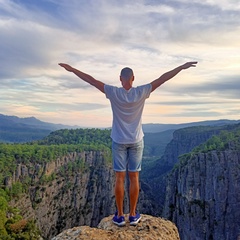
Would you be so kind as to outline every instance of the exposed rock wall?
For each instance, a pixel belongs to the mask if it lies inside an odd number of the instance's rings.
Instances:
[[[15,202],[12,202],[12,205],[19,207],[26,218],[35,218],[44,238],[48,239],[52,236],[57,234],[64,229],[82,225],[96,226],[101,218],[113,213],[115,211],[114,186],[114,174],[111,167],[107,164],[103,153],[98,151],[88,151],[90,152],[72,153],[44,166],[37,166],[41,171],[34,170],[32,175],[30,166],[18,167],[14,176],[15,181],[22,178],[28,174],[32,178],[39,178],[39,174],[47,174],[56,173],[56,178],[48,183],[42,184],[35,183],[29,190],[29,194],[27,194]],[[80,171],[73,171],[64,173],[59,171],[61,167],[66,167],[67,163],[76,161],[80,157],[86,164],[86,168]]]
[[[218,134],[220,130],[219,128],[199,127],[191,127],[189,128],[176,130],[173,134],[173,138],[166,148],[163,156],[159,159],[149,175],[149,177],[146,181],[148,189],[142,188],[146,192],[150,192],[154,193],[153,198],[157,204],[161,214],[165,199],[166,183],[166,178],[168,173],[172,170],[174,166],[178,161],[178,156],[189,152],[195,147],[206,141],[215,134]]]
[[[16,170],[11,178],[5,179],[6,186],[10,187],[12,183],[26,179],[31,179],[31,184],[26,194],[19,199],[11,202],[11,205],[18,207],[21,211],[24,217],[30,219],[35,219],[38,226],[41,231],[44,238],[48,239],[66,229],[76,226],[87,225],[87,226],[96,227],[100,220],[104,217],[108,216],[116,211],[114,192],[115,177],[111,162],[105,160],[105,153],[100,151],[86,151],[70,153],[49,163],[42,164],[18,164]],[[141,190],[139,199],[138,210],[143,213],[154,214],[154,202]],[[83,169],[68,171],[68,165],[75,162],[81,158]],[[125,192],[124,208],[126,213],[129,211],[129,202],[128,191]],[[46,182],[41,182],[42,176],[51,177],[54,173],[54,178]]]
[[[166,177],[178,160],[179,155],[190,151],[196,146],[204,142],[219,131],[219,129],[199,130],[189,128],[176,131],[173,139],[167,147],[164,156],[159,160],[158,164],[150,174],[149,182],[141,184],[141,188],[138,209],[141,213],[156,215],[161,212],[160,206],[164,207],[164,215],[176,223],[180,230],[180,234],[188,239],[198,239],[198,233],[206,239],[211,240],[222,235],[214,235],[220,225],[226,232],[224,240],[228,238],[233,231],[238,232],[237,228],[233,229],[233,225],[227,226],[226,221],[233,220],[240,216],[239,210],[233,211],[230,206],[239,207],[238,202],[240,202],[238,186],[240,182],[239,175],[239,165],[231,163],[233,158],[239,163],[239,153],[228,151],[213,154],[197,155],[198,164],[192,165],[196,160],[176,168],[168,179],[166,188]],[[5,178],[6,187],[17,181],[24,181],[30,178],[31,184],[26,195],[10,204],[21,209],[24,217],[35,219],[44,237],[48,239],[69,228],[84,225],[96,227],[101,219],[115,212],[114,184],[115,180],[111,164],[106,160],[104,151],[83,151],[70,153],[49,163],[41,164],[31,163],[18,165],[11,178]],[[70,171],[68,168],[80,159],[83,164],[82,168]],[[127,213],[129,203],[127,191],[124,203],[125,214]],[[42,179],[49,177],[48,181],[43,182]],[[224,215],[224,221],[220,218]],[[197,219],[194,218],[196,212]],[[198,219],[201,218],[200,225]],[[166,201],[164,206],[165,194]]]
[[[240,239],[240,152],[236,150],[228,150],[220,152],[214,151],[206,153],[201,153],[194,155],[184,163],[180,165],[168,176],[166,198],[164,210],[164,216],[173,221],[178,227],[181,239],[188,240],[216,240],[229,240]]]
[[[171,167],[173,167],[178,161],[178,156],[189,152],[195,147],[203,143],[208,140],[208,139],[214,135],[219,133],[221,129],[212,127],[213,128],[203,127],[192,127],[183,129],[176,130],[173,134],[173,138],[171,142],[167,145],[165,152],[160,161]]]

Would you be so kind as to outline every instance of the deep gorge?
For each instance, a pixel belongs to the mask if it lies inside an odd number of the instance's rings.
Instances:
[[[195,127],[180,129],[175,131],[161,158],[157,159],[147,170],[141,179],[141,188],[138,208],[141,213],[157,216],[162,216],[172,221],[177,225],[182,240],[199,239],[218,239],[229,240],[236,239],[240,234],[240,197],[239,193],[240,171],[240,124],[234,124],[218,127]],[[90,143],[80,134],[85,143],[79,147],[69,147],[63,146],[62,154],[57,157],[44,149],[49,145],[52,149],[56,148],[56,153],[60,151],[58,147],[52,147],[60,140],[62,145],[67,143],[63,140],[71,138],[72,145],[78,135],[74,130],[70,133],[65,130],[53,134],[35,146],[31,146],[34,150],[32,155],[27,155],[19,148],[15,156],[17,164],[12,173],[3,179],[4,189],[11,189],[17,182],[24,183],[23,192],[10,200],[10,205],[19,208],[24,218],[29,219],[35,219],[36,224],[39,228],[44,239],[49,239],[66,229],[81,225],[96,226],[102,218],[115,213],[114,184],[114,174],[111,164],[110,148],[106,144],[107,140],[95,140],[94,135],[102,139],[101,131],[91,132]],[[51,156],[52,161],[44,160],[31,160],[32,156],[45,156]],[[125,198],[125,210],[128,211],[128,195],[126,191]],[[98,147],[94,146],[93,142],[99,142]],[[28,156],[28,161],[22,156]],[[39,147],[44,143],[43,148]]]

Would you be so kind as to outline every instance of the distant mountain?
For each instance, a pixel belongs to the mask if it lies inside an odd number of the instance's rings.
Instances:
[[[35,127],[33,128],[37,127],[43,129],[53,130],[57,130],[65,128],[69,129],[72,128],[77,128],[77,126],[72,126],[60,124],[55,124],[47,122],[43,122],[43,121],[36,119],[38,118],[32,117],[20,118],[16,116],[9,116],[1,114],[0,115],[0,126],[4,125],[5,124],[11,125],[13,124],[17,126],[20,126]]]
[[[42,139],[51,133],[50,132],[62,129],[71,129],[82,128],[79,126],[72,126],[60,124],[55,124],[47,122],[42,121],[34,117],[20,118],[16,116],[9,116],[0,114],[0,142],[19,143],[24,142],[28,142]],[[172,137],[172,132],[177,129],[194,126],[221,126],[223,125],[239,123],[240,120],[229,120],[223,119],[225,120],[221,120],[205,121],[188,123],[176,124],[143,124],[143,130],[146,134],[145,133],[145,138],[149,137],[146,133],[153,133],[166,132],[162,135],[168,140]],[[156,136],[152,135],[151,134],[150,138],[152,142]],[[159,138],[159,136],[156,137]],[[153,149],[150,150],[153,151]]]
[[[34,117],[20,118],[16,116],[9,116],[1,114],[0,115],[0,142],[8,142],[13,143],[28,142],[36,140],[39,140],[47,136],[50,132],[55,131],[61,129],[65,129],[78,128],[75,126],[71,126],[59,124],[55,124],[41,121],[37,119]]]
[[[240,123],[240,120],[231,120],[223,119],[221,120],[213,120],[194,122],[189,123],[173,124],[161,124],[155,123],[143,124],[143,131],[146,132],[151,132],[153,133],[160,132],[168,130],[176,130],[182,128],[197,126],[221,126],[231,124],[235,124]]]

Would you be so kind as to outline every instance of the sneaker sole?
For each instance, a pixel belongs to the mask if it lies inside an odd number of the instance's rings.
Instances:
[[[133,222],[130,222],[131,227],[132,226],[135,226],[140,222],[141,218],[141,216],[139,219]]]
[[[112,221],[114,224],[121,227],[126,225],[126,222],[122,222],[120,223],[113,221]]]

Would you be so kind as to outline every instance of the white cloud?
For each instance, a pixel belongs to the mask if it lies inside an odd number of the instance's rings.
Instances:
[[[207,0],[203,1],[206,2],[208,4],[219,7],[223,10],[239,10],[240,8],[240,2],[237,0],[221,0],[217,1],[211,0]]]
[[[199,61],[197,68],[184,71],[171,81],[165,84],[153,94],[148,103],[144,118],[145,122],[162,121],[155,114],[156,106],[151,107],[151,103],[157,102],[182,101],[182,107],[178,108],[177,104],[171,106],[171,112],[168,116],[175,113],[189,118],[191,110],[187,113],[184,102],[189,101],[197,96],[200,103],[204,103],[207,97],[213,97],[216,102],[221,101],[223,94],[226,99],[237,99],[237,87],[233,89],[229,81],[224,86],[218,83],[227,78],[237,80],[240,75],[239,67],[240,57],[240,14],[238,1],[189,1],[185,0],[167,1],[106,1],[102,0],[96,1],[63,0],[35,1],[27,4],[24,0],[16,1],[0,0],[0,50],[1,68],[0,77],[2,86],[0,90],[1,102],[0,112],[13,115],[21,114],[16,109],[23,109],[22,113],[51,120],[66,123],[90,123],[94,125],[94,120],[104,126],[104,115],[109,117],[105,126],[111,125],[111,114],[109,104],[103,95],[73,75],[58,66],[58,62],[67,62],[80,69],[107,83],[120,86],[119,73],[122,67],[129,66],[134,69],[136,78],[134,85],[142,84],[153,80],[166,71],[171,69],[186,61],[193,60]],[[238,109],[236,102],[227,103],[218,110],[218,114],[227,114],[227,109]],[[210,114],[212,106],[209,102],[206,106],[206,118]],[[204,116],[204,112],[199,108],[199,115]],[[173,121],[179,120],[172,117]]]

